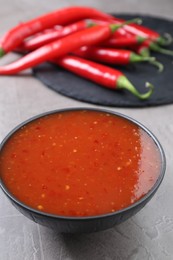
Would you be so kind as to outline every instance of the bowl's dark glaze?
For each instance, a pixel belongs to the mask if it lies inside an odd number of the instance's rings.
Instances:
[[[155,136],[144,126],[135,120],[130,118],[127,116],[104,109],[78,108],[72,108],[70,109],[65,109],[52,111],[39,115],[28,120],[22,123],[9,133],[3,141],[0,146],[0,151],[10,137],[12,135],[24,125],[36,119],[53,113],[57,113],[61,112],[79,110],[91,110],[108,113],[119,116],[128,120],[136,124],[148,134],[153,140],[158,148],[160,153],[161,163],[161,167],[160,174],[156,182],[150,191],[141,199],[127,208],[111,213],[102,215],[87,217],[71,217],[61,216],[45,213],[34,209],[29,207],[16,199],[7,189],[4,184],[0,178],[0,186],[8,198],[15,207],[24,215],[37,223],[51,228],[61,233],[77,233],[92,232],[104,230],[112,227],[126,220],[135,214],[144,207],[147,202],[151,199],[159,187],[163,179],[165,173],[166,165],[166,161],[164,152],[159,142]]]

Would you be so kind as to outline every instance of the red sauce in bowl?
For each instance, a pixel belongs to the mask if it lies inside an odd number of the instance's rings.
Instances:
[[[157,180],[160,173],[161,163],[159,150],[151,137],[146,132],[133,122],[119,116],[104,112],[100,112],[88,110],[76,110],[50,114],[34,120],[28,123],[15,132],[11,136],[2,148],[0,155],[0,176],[3,182],[12,195],[28,206],[41,211],[53,214],[67,216],[93,216],[117,211],[133,204],[149,192]]]

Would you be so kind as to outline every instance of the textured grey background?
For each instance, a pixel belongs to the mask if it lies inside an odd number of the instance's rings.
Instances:
[[[140,109],[129,109],[111,108],[111,110],[115,110],[130,116],[138,120],[148,127],[158,138],[162,144],[165,150],[167,159],[167,170],[165,178],[157,193],[154,197],[140,213],[126,222],[112,229],[98,233],[85,235],[60,235],[53,231],[35,224],[16,211],[7,200],[3,193],[0,190],[0,260],[111,260],[115,259],[140,260],[173,260],[173,208],[172,204],[173,190],[173,161],[172,157],[173,141],[173,104],[168,106]],[[32,116],[45,111],[59,108],[72,107],[91,106],[90,105],[70,99],[55,93],[45,87],[38,81],[30,75],[29,69],[23,76],[4,77],[0,77],[0,142],[8,132],[19,123]],[[0,34],[19,22],[26,20],[53,9],[69,5],[85,5],[94,6],[108,12],[120,12],[150,14],[164,17],[173,18],[173,0],[146,0],[144,1],[132,0],[111,1],[113,0],[100,1],[82,0],[84,1],[26,0],[0,0]],[[10,54],[0,61],[0,64],[4,64],[18,57],[14,54]]]

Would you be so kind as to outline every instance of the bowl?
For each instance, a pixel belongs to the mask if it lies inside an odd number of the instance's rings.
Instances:
[[[55,110],[38,115],[24,122],[18,126],[8,134],[2,142],[0,146],[0,153],[4,147],[11,136],[24,126],[33,121],[39,118],[44,117],[51,114],[59,113],[69,111],[78,111],[82,110],[99,112],[108,113],[111,115],[115,115],[122,118],[127,120],[133,123],[143,130],[153,140],[156,145],[160,155],[160,162],[161,166],[159,171],[159,176],[150,191],[140,199],[131,205],[117,211],[100,215],[93,216],[79,217],[74,217],[64,216],[46,213],[32,208],[26,205],[13,196],[7,188],[1,177],[0,180],[0,186],[6,196],[15,207],[19,211],[25,216],[30,219],[39,224],[46,226],[55,230],[60,233],[77,233],[94,232],[104,230],[112,227],[116,225],[121,223],[134,215],[146,205],[153,196],[159,187],[163,179],[165,173],[166,165],[165,155],[163,149],[161,145],[155,136],[144,126],[140,123],[133,119],[125,115],[115,112],[110,111],[105,109],[83,108],[71,108],[69,109]]]

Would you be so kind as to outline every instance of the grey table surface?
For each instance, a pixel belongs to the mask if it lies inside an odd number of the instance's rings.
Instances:
[[[122,224],[111,229],[97,233],[92,234],[74,235],[63,235],[36,224],[26,218],[17,211],[9,202],[0,190],[0,260],[88,260],[110,260],[114,259],[141,260],[173,260],[173,204],[172,200],[173,194],[173,161],[172,157],[173,141],[173,105],[140,109],[111,108],[111,110],[117,111],[130,116],[138,120],[148,127],[159,139],[165,151],[167,159],[167,168],[166,175],[162,184],[157,193],[144,209],[135,216]],[[41,84],[37,79],[33,78],[29,69],[23,76],[0,77],[0,141],[4,138],[7,133],[18,124],[36,114],[49,110],[68,107],[91,107],[91,105],[70,99],[55,93]],[[25,21],[38,15],[54,9],[70,5],[84,5],[93,6],[108,12],[122,12],[148,14],[165,17],[173,19],[173,0],[147,0],[143,1],[131,0],[112,1],[86,0],[77,1],[67,0],[62,1],[48,0],[35,1],[33,0],[0,0],[0,34],[2,35],[7,29],[21,21]],[[0,64],[5,64],[17,58],[16,54],[10,54],[0,61]]]

